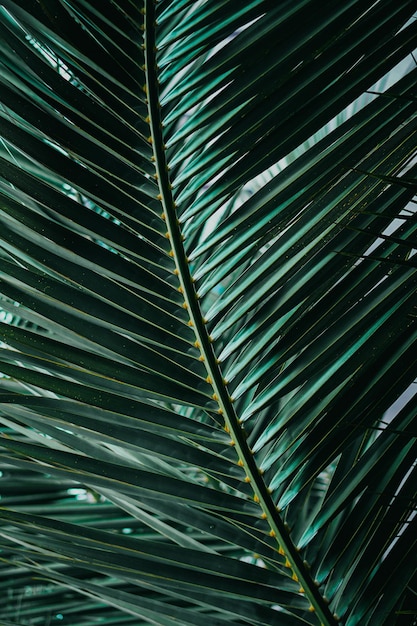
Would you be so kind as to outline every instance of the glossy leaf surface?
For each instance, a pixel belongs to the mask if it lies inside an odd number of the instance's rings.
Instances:
[[[415,184],[417,143],[415,42],[417,33],[414,2],[351,0],[339,3],[310,0],[282,1],[101,0],[3,0],[0,6],[1,67],[0,150],[0,553],[1,616],[5,624],[108,624],[309,626],[400,626],[415,610],[416,461],[416,244]]]

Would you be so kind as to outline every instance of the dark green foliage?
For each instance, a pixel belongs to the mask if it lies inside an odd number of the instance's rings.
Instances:
[[[327,1],[129,0],[4,0],[0,6],[1,67],[0,220],[1,323],[0,364],[0,620],[6,626],[70,625],[251,626],[402,626],[415,624],[416,477],[416,222],[415,204],[417,128],[414,1]]]

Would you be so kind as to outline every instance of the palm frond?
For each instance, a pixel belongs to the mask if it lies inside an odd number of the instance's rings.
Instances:
[[[416,526],[416,363],[415,164],[417,130],[414,50],[417,27],[414,2],[393,0],[333,2],[203,1],[103,0],[99,7],[87,0],[2,1],[0,31],[3,45],[0,165],[1,272],[0,417],[1,428],[0,529],[2,607],[5,623],[40,625],[45,623],[110,624],[314,626],[400,624],[401,613],[412,615]]]

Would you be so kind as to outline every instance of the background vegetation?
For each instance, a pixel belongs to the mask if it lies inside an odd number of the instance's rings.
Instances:
[[[2,626],[96,625],[235,626],[388,626],[416,623],[416,362],[417,358],[415,230],[416,118],[415,2],[407,0],[286,1],[168,0],[2,0],[0,7],[1,66],[0,221],[1,374],[0,385],[0,613]]]

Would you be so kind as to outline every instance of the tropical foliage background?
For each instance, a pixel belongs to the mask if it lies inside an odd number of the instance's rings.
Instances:
[[[0,617],[2,626],[96,625],[241,626],[388,626],[416,623],[416,362],[417,358],[416,295],[416,63],[413,54],[417,33],[415,1],[229,0],[1,0],[0,7],[1,56],[0,233],[1,308],[0,379]]]

